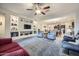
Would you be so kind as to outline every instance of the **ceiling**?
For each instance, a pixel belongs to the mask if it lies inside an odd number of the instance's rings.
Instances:
[[[47,20],[45,20],[39,23],[49,24],[47,25],[52,24],[56,24],[60,23],[58,24],[63,23],[72,22],[76,19],[74,15],[70,16],[68,16],[56,18]]]
[[[75,13],[78,9],[79,11],[79,6],[78,8],[79,4],[75,3],[44,3],[50,5],[50,10],[45,14],[47,15],[40,15],[34,16],[34,11],[29,11],[25,9],[30,8],[32,8],[32,3],[0,3],[0,7],[2,8],[6,8],[4,9],[9,10],[18,14],[25,16],[29,18],[32,18],[33,20],[33,18],[37,20],[45,20],[55,18],[60,17],[71,14]]]

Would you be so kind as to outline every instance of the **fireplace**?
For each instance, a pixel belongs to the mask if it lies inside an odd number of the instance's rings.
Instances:
[[[19,33],[17,32],[11,32],[11,37],[15,37],[19,35]]]

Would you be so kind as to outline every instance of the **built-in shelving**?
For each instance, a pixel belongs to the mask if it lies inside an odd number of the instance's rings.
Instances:
[[[27,20],[24,18],[22,18],[11,15],[10,22],[10,33],[12,38],[17,39],[29,37],[34,36],[36,34],[35,27],[33,27],[33,21],[31,20]],[[31,26],[31,28],[29,29],[24,29],[24,24],[27,24]]]

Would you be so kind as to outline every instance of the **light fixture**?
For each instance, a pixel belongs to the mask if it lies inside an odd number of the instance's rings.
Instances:
[[[49,5],[41,3],[33,3],[32,6],[32,8],[27,8],[26,10],[32,11],[33,9],[35,11],[34,15],[46,15],[47,11],[49,11],[50,7]]]
[[[35,11],[37,14],[41,14],[41,10],[37,10]]]

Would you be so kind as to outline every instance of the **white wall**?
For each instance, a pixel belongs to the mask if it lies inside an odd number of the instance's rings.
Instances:
[[[75,35],[79,30],[79,12],[76,13],[76,18],[74,22],[75,22],[75,29],[74,27]]]
[[[9,37],[10,37],[10,32],[9,34],[10,28],[10,24],[9,15],[5,13],[4,14],[2,10],[0,10],[0,14],[4,16],[5,18],[5,23],[4,21],[5,27],[4,25],[5,30],[4,28],[4,33],[5,34],[1,35],[0,36],[1,37],[5,36],[6,38],[6,36]],[[4,20],[4,19],[3,18],[3,20]],[[0,29],[1,29],[1,28],[0,27]]]
[[[4,15],[0,15],[0,36],[6,35],[5,34],[5,16]]]
[[[41,30],[42,31],[46,30],[45,29],[44,26],[48,26],[44,23],[40,22],[38,22],[37,28]]]

